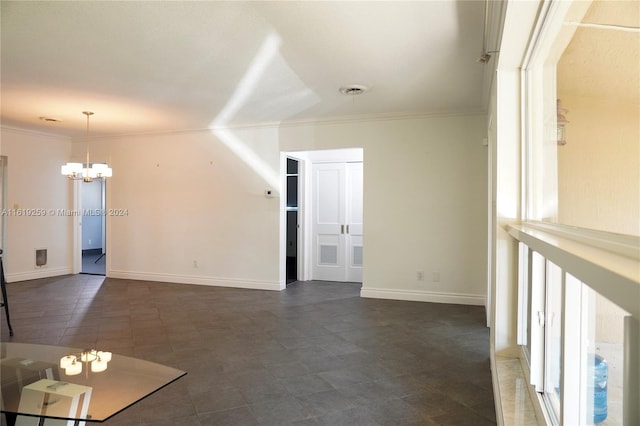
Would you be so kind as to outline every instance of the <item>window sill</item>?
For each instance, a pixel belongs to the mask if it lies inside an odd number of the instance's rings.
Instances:
[[[529,386],[522,368],[521,363],[519,358],[512,358],[500,356],[495,356],[495,365],[497,376],[498,394],[501,412],[497,417],[502,421],[497,424],[518,426],[543,425],[547,422],[537,420],[536,414],[529,390]]]
[[[640,260],[636,257],[627,255],[624,251],[614,250],[598,241],[591,239],[587,231],[574,230],[571,236],[555,229],[545,229],[538,225],[521,224],[523,225],[509,225],[508,230],[511,236],[522,242],[590,287],[625,310],[634,317],[640,318]],[[627,245],[628,250],[633,251],[633,245]]]

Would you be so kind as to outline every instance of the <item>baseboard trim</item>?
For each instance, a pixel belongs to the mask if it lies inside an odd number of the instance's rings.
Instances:
[[[225,278],[168,274],[149,273],[117,270],[108,270],[107,277],[113,278],[146,281],[153,281],[184,284],[189,284],[211,286],[264,290],[279,291],[286,289],[286,284],[284,281],[278,282],[272,281],[252,280],[229,278]]]
[[[69,275],[73,273],[72,268],[68,267],[56,268],[51,268],[45,267],[32,271],[25,272],[9,273],[5,274],[6,281],[9,283],[16,282],[60,276],[65,275]]]
[[[423,291],[410,291],[391,289],[374,289],[362,288],[360,296],[364,298],[374,298],[395,300],[414,301],[439,303],[485,306],[485,296],[472,294],[451,293]]]

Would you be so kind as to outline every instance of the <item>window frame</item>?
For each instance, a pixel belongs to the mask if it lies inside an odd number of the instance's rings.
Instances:
[[[625,350],[628,354],[625,364],[625,424],[640,424],[640,294],[640,237],[621,235],[590,229],[583,229],[547,221],[553,214],[557,215],[557,180],[552,173],[547,183],[537,175],[536,167],[547,154],[540,143],[555,137],[556,117],[545,117],[545,111],[555,111],[556,93],[556,65],[577,27],[563,26],[564,20],[581,21],[592,1],[577,1],[543,0],[540,5],[539,14],[524,57],[520,73],[521,85],[521,225],[509,225],[509,233],[527,248],[518,248],[520,266],[518,291],[531,293],[518,295],[518,344],[523,345],[522,354],[529,367],[529,381],[544,402],[545,377],[545,323],[546,299],[546,262],[551,261],[562,269],[562,366],[569,366],[568,359],[582,359],[561,372],[561,384],[563,397],[558,418],[546,417],[556,424],[576,424],[584,419],[585,393],[580,381],[585,362],[578,345],[584,331],[582,323],[587,311],[580,304],[568,304],[570,300],[582,300],[582,285],[589,287],[630,313],[625,320]],[[569,392],[577,386],[582,391],[573,395]],[[567,321],[571,318],[579,318],[577,322]],[[544,260],[542,267],[537,256]],[[554,168],[557,176],[557,160]],[[549,163],[553,166],[553,155]]]

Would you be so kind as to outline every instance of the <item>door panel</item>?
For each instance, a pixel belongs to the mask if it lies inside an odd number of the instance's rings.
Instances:
[[[343,281],[344,277],[345,263],[344,258],[343,239],[343,235],[318,235],[317,254],[317,258],[315,264],[315,272],[314,279],[330,281]]]
[[[353,282],[362,282],[363,251],[362,236],[350,236],[349,239],[350,243],[348,249],[348,258],[346,268],[346,281]]]
[[[332,281],[362,281],[362,163],[326,163],[313,165],[314,198],[313,207],[313,248],[315,252],[313,259],[313,279]]]
[[[344,217],[344,197],[343,193],[344,181],[344,168],[331,165],[318,165],[316,171],[317,179],[316,192],[318,196],[318,202],[316,205],[318,217],[318,224],[326,225],[339,225],[343,223]]]
[[[346,236],[347,253],[346,272],[346,280],[352,282],[362,282],[363,241],[363,163],[347,163],[347,194],[346,213],[347,217]]]
[[[315,252],[313,268],[313,278],[318,280],[339,281],[343,280],[345,264],[344,253],[344,236],[343,232],[344,226],[345,202],[344,197],[345,175],[345,169],[343,164],[316,164],[314,168],[314,201],[313,205],[314,245]]]

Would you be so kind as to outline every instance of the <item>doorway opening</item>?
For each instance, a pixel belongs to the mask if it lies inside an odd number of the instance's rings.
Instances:
[[[283,288],[293,282],[315,280],[346,282],[362,282],[363,260],[362,228],[363,148],[285,152],[281,153],[281,166],[283,181],[281,203],[281,284]],[[319,170],[332,169],[327,175],[335,176],[334,167],[341,177],[336,180],[330,177],[327,181]],[[335,194],[359,194],[335,203]],[[336,255],[333,263],[329,262],[327,256],[328,250]],[[331,186],[334,180],[338,183],[338,187]],[[317,216],[322,211],[321,217]]]
[[[106,256],[105,233],[106,229],[105,200],[105,181],[96,180],[91,182],[85,182],[81,183],[81,197],[82,225],[81,248],[82,256],[81,273],[85,274],[100,275],[106,275]]]
[[[286,283],[287,285],[297,280],[298,272],[298,229],[299,225],[298,220],[298,179],[299,161],[293,158],[287,158],[286,161]]]

